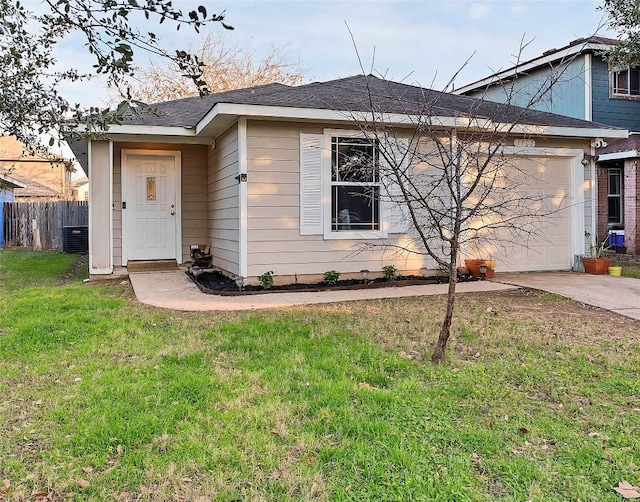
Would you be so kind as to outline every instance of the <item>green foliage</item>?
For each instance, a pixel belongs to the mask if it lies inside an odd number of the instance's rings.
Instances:
[[[274,283],[274,277],[275,275],[273,271],[268,271],[258,276],[258,280],[263,288],[265,289],[269,289],[273,287]]]
[[[387,265],[383,267],[384,276],[386,281],[391,282],[395,281],[396,280],[398,275],[398,272],[397,268],[393,265]]]
[[[0,130],[5,134],[14,136],[33,150],[46,153],[46,146],[39,134],[52,132],[61,138],[76,139],[105,131],[111,123],[120,123],[125,114],[139,109],[143,104],[132,100],[127,88],[127,78],[133,75],[135,67],[134,57],[137,50],[146,52],[175,64],[184,76],[198,88],[202,96],[209,91],[202,79],[202,63],[197,57],[182,50],[172,51],[163,49],[154,33],[138,29],[130,24],[129,18],[142,13],[147,19],[173,23],[177,29],[185,25],[197,30],[208,24],[217,23],[228,29],[233,29],[223,22],[224,14],[208,14],[205,8],[201,7],[186,13],[172,5],[172,0],[118,1],[84,0],[57,0],[43,3],[45,11],[41,13],[31,12],[18,0],[0,0],[0,78],[1,84],[0,105]],[[61,89],[70,82],[87,81],[96,74],[84,74],[76,69],[58,69],[54,52],[59,41],[70,36],[79,36],[84,39],[87,50],[95,59],[95,73],[106,77],[107,85],[119,90],[125,100],[115,112],[105,109],[92,108],[85,110],[61,94]]]
[[[329,285],[334,285],[338,282],[340,275],[340,273],[334,270],[329,270],[324,273],[324,283],[328,284]]]
[[[608,19],[608,26],[616,31],[620,39],[619,44],[615,45],[608,51],[604,53],[605,59],[610,65],[616,69],[623,69],[629,66],[636,66],[640,64],[640,5],[637,1],[623,0],[603,0],[603,4],[599,8],[607,13]]]
[[[0,250],[0,385],[4,398],[0,406],[2,478],[11,481],[1,496],[9,500],[34,500],[33,493],[42,492],[57,500],[244,500],[465,501],[508,500],[617,502],[621,498],[611,488],[624,478],[637,485],[639,419],[636,408],[640,349],[630,320],[536,291],[459,295],[460,311],[453,324],[457,342],[446,363],[434,367],[424,360],[421,337],[440,329],[435,313],[444,309],[444,298],[435,296],[254,312],[180,312],[147,307],[133,300],[130,288],[117,282],[81,284],[87,270],[77,257],[60,253]],[[78,480],[88,480],[89,486],[81,488]]]

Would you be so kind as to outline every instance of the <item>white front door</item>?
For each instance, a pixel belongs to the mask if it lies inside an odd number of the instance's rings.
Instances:
[[[179,168],[179,155],[172,152],[152,154],[140,153],[133,151],[123,151],[122,157],[123,229],[123,265],[129,260],[144,260],[179,259],[177,245],[179,238],[177,183]]]

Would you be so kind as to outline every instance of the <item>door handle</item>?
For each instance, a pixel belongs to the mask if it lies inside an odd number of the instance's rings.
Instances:
[[[173,211],[169,214],[174,215],[176,214],[175,211]]]

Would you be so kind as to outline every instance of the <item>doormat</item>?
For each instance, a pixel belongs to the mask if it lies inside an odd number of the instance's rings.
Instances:
[[[127,265],[127,271],[130,273],[151,272],[180,270],[175,260],[155,260],[153,261],[129,261]]]

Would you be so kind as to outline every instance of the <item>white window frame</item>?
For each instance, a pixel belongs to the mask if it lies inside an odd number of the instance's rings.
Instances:
[[[380,173],[378,173],[378,181],[370,186],[379,186],[379,218],[380,230],[333,230],[332,225],[332,188],[334,183],[332,181],[332,138],[337,137],[344,137],[359,138],[376,140],[360,131],[333,129],[324,129],[324,136],[323,160],[322,164],[323,202],[323,219],[324,239],[334,239],[369,240],[385,238],[388,236],[387,227],[388,214],[383,199],[382,192],[384,189]]]
[[[616,97],[620,97],[630,99],[640,99],[640,84],[637,93],[631,94],[631,72],[638,72],[638,78],[640,81],[640,67],[630,67],[619,71],[612,70],[610,82],[611,90],[611,96]],[[626,73],[627,79],[626,89],[620,89],[618,82],[619,76],[624,73]]]
[[[623,196],[622,192],[623,188],[622,183],[622,168],[608,168],[607,171],[607,223],[614,225],[623,223]],[[613,198],[619,199],[620,214],[618,221],[609,221],[609,200]],[[611,175],[613,171],[617,171],[618,179],[618,193],[611,193]]]

